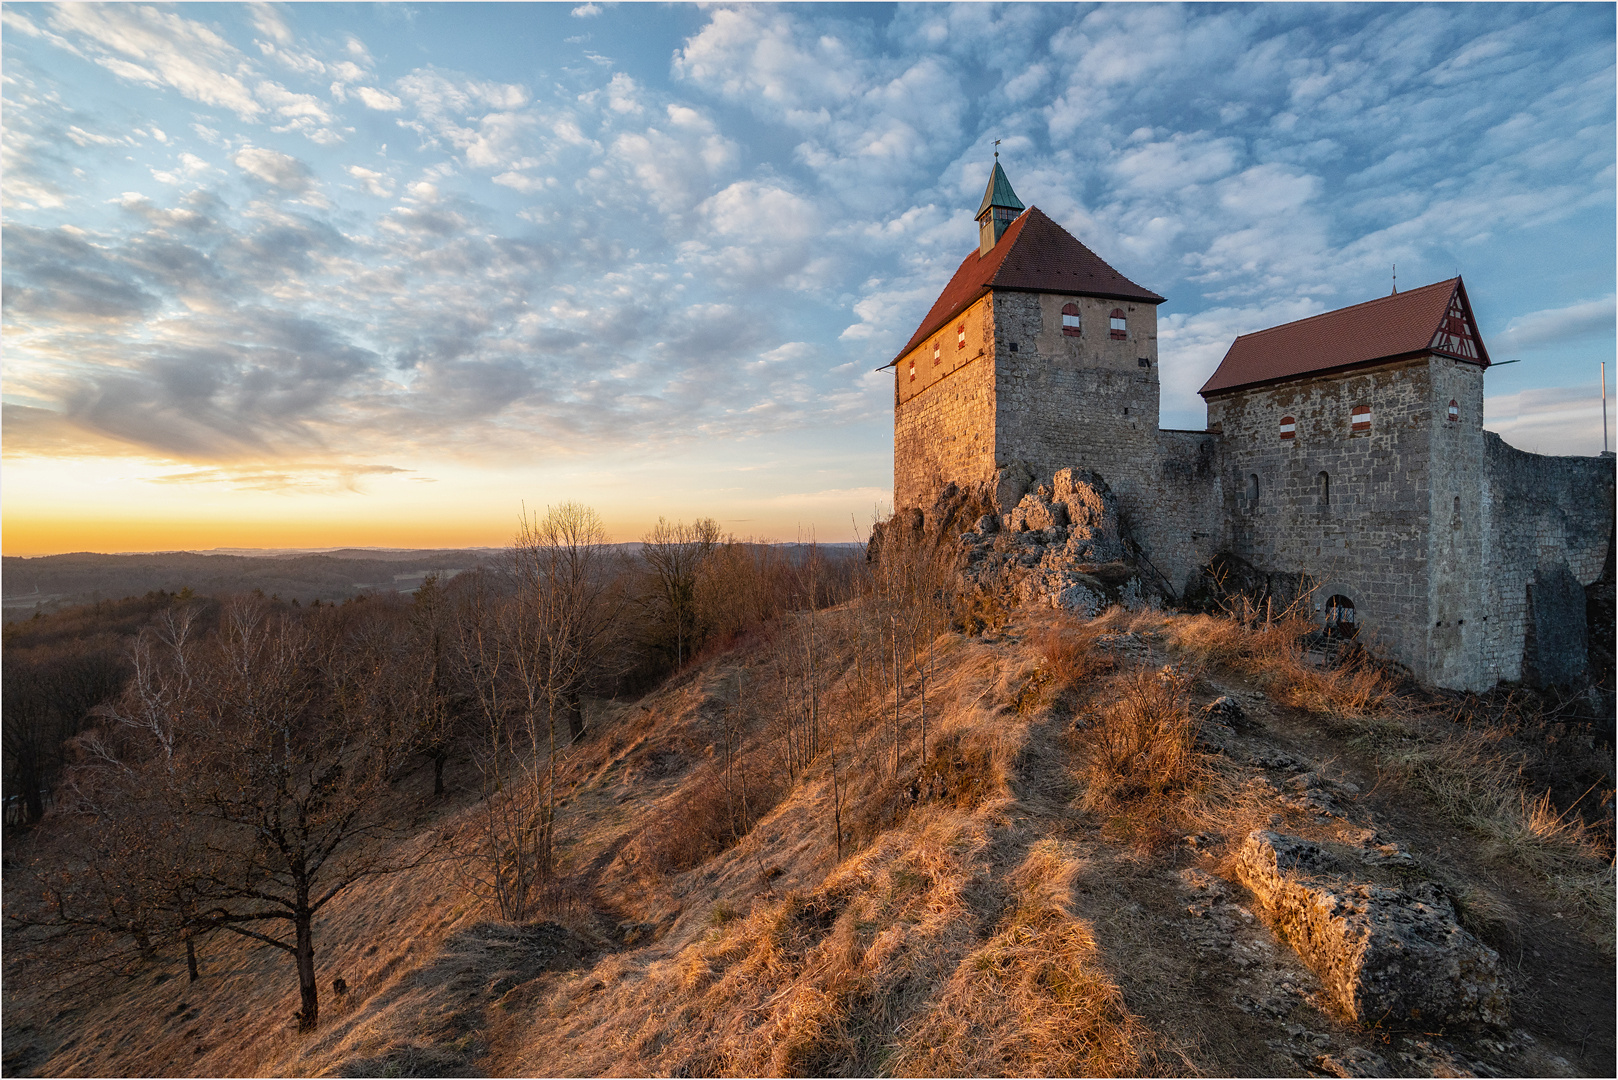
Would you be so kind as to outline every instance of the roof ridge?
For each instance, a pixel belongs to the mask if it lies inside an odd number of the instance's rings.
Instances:
[[[1256,337],[1291,328],[1315,320],[1337,315],[1378,304],[1410,297],[1444,285],[1454,285],[1462,279],[1458,276],[1408,290],[1404,293],[1399,293],[1374,298],[1344,307],[1321,312],[1285,323],[1239,335],[1236,339]]]

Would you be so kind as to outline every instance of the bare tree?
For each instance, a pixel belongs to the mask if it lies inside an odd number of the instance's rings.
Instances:
[[[658,523],[643,537],[642,556],[650,572],[654,585],[650,598],[657,616],[673,639],[675,668],[683,666],[687,652],[698,636],[696,592],[699,572],[720,541],[721,531],[717,522],[711,518],[699,519],[691,524],[671,523],[660,517]]]
[[[619,608],[602,525],[595,511],[573,502],[549,508],[544,518],[524,519],[510,553],[506,593],[497,596],[486,586],[476,591],[461,620],[459,643],[475,685],[474,695],[484,734],[477,757],[485,784],[479,852],[465,865],[464,883],[513,922],[530,918],[553,875],[558,762],[566,747],[583,733],[582,695],[611,672]]]
[[[410,744],[408,727],[386,709],[384,680],[395,674],[375,647],[357,647],[341,616],[311,617],[312,626],[252,599],[227,604],[218,633],[204,642],[183,611],[139,640],[134,680],[94,735],[82,741],[86,760],[74,770],[65,816],[77,819],[83,833],[111,836],[115,844],[71,853],[68,870],[53,875],[58,887],[48,894],[54,925],[128,933],[142,950],[211,930],[226,930],[286,951],[295,963],[300,991],[299,1027],[312,1030],[318,1022],[314,917],[356,881],[417,865],[423,856],[401,855],[387,781]]]

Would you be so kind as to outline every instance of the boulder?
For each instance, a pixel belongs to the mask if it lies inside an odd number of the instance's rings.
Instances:
[[[1341,873],[1335,857],[1313,842],[1259,829],[1250,834],[1236,858],[1236,873],[1269,915],[1272,925],[1320,978],[1328,998],[1350,1018],[1361,1023],[1504,1024],[1508,1016],[1505,984],[1500,976],[1498,955],[1458,925],[1452,904],[1438,884],[1425,881],[1409,890],[1350,881]]]

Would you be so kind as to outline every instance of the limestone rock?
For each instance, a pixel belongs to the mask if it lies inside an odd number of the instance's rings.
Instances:
[[[1506,994],[1497,954],[1459,926],[1451,903],[1436,883],[1422,883],[1411,891],[1353,882],[1339,875],[1336,860],[1316,843],[1259,829],[1251,833],[1236,859],[1236,873],[1268,912],[1275,927],[1320,978],[1328,997],[1351,1018],[1362,1023],[1394,1022],[1503,1024],[1507,1018]]]
[[[1025,462],[1017,460],[998,470],[994,481],[993,498],[995,509],[1002,514],[1008,513],[1022,499],[1034,477],[1033,471]]]
[[[1246,726],[1246,711],[1236,699],[1228,695],[1222,695],[1206,707],[1207,714],[1221,723],[1234,727]]]

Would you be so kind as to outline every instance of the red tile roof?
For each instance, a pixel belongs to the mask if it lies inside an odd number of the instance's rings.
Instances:
[[[1157,304],[1165,299],[1124,277],[1036,207],[1030,207],[1013,222],[986,256],[974,251],[967,256],[893,364],[991,289],[1061,293]]]
[[[1204,396],[1300,376],[1406,358],[1436,350],[1435,346],[1452,298],[1457,298],[1480,356],[1475,362],[1490,364],[1459,277],[1238,337],[1200,392]]]

